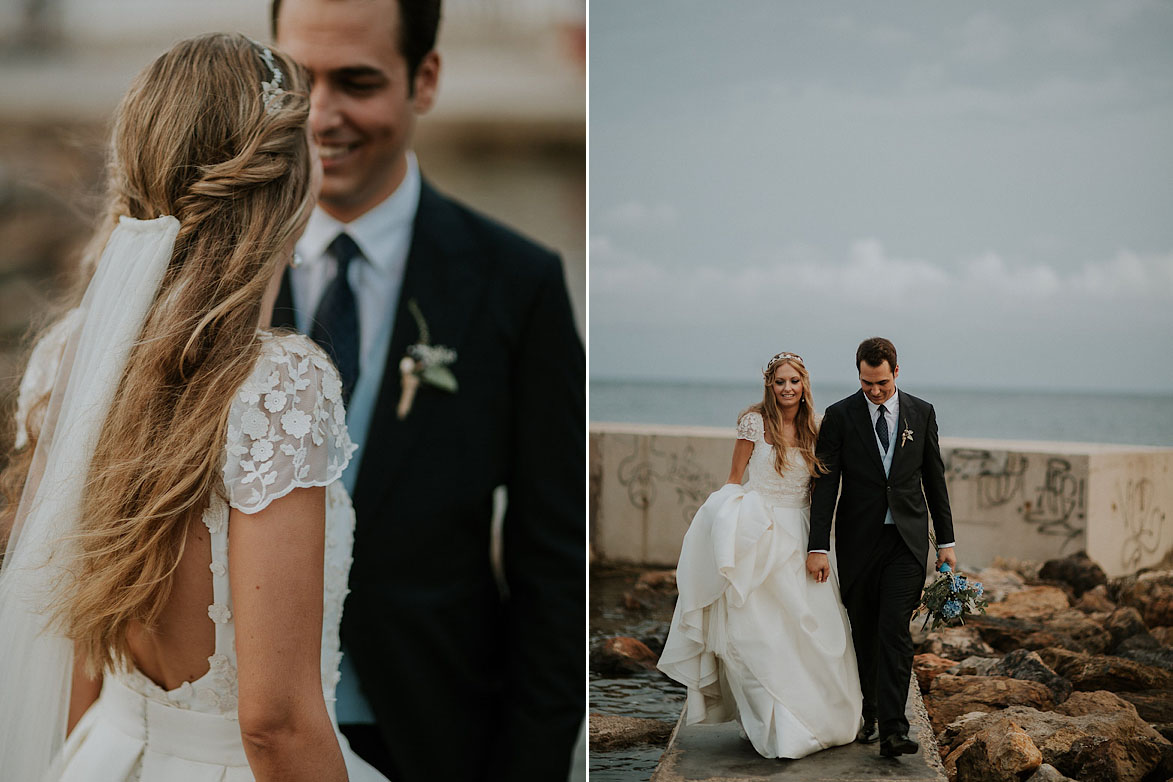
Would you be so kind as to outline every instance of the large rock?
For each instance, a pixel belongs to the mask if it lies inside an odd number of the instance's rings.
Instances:
[[[1043,630],[1043,625],[1037,621],[1011,617],[989,616],[976,616],[967,623],[991,649],[1001,652],[1008,652],[1024,646],[1027,640]],[[1063,643],[1053,645],[1065,646],[1075,642],[1070,639],[1063,639]]]
[[[1076,693],[1061,707],[1080,714],[1045,712],[1029,707],[1011,706],[995,714],[969,715],[948,726],[940,735],[942,751],[948,746],[952,753],[982,731],[1004,729],[1012,722],[1026,733],[1040,751],[1044,763],[1049,764],[1068,777],[1095,782],[1123,780],[1138,782],[1152,773],[1151,779],[1166,779],[1173,748],[1165,738],[1137,716],[1134,710],[1110,693]]]
[[[1141,718],[1152,724],[1173,723],[1173,689],[1160,690],[1125,692],[1119,693],[1119,697],[1133,705]]]
[[[1030,774],[1042,764],[1042,754],[1025,731],[1010,719],[995,724],[978,733],[946,759],[946,768],[953,767],[959,780],[980,780],[984,782],[1017,782],[1023,775]]]
[[[1104,715],[1120,713],[1127,715],[1137,715],[1135,707],[1115,693],[1103,690],[1083,692],[1076,692],[1063,703],[1053,708],[1054,712],[1074,717],[1093,715]]]
[[[1058,704],[1067,700],[1073,691],[1071,683],[1051,669],[1039,656],[1037,652],[1025,650],[1014,650],[1001,659],[993,669],[993,674],[1005,676],[1020,680],[1038,682],[1050,690],[1053,702]]]
[[[993,566],[984,569],[975,575],[973,579],[982,583],[985,597],[991,603],[1002,602],[1008,595],[1025,589],[1025,581],[1023,576],[1019,573],[1009,569]]]
[[[1086,592],[1076,601],[1075,607],[1086,613],[1110,613],[1117,608],[1116,604],[1110,599],[1106,585],[1101,584]]]
[[[976,675],[980,676],[993,675],[1000,661],[1000,658],[994,657],[984,657],[972,656],[966,658],[945,672],[955,675]]]
[[[657,570],[645,571],[640,574],[636,581],[635,587],[645,587],[653,589],[675,592],[677,588],[676,573],[675,569],[668,570]]]
[[[1107,576],[1100,566],[1088,557],[1085,551],[1080,551],[1061,559],[1055,559],[1045,562],[1039,572],[1039,578],[1064,582],[1072,587],[1077,597],[1097,586],[1107,584]]]
[[[955,661],[940,657],[934,654],[928,653],[915,655],[913,661],[913,671],[917,678],[921,693],[928,693],[933,678],[956,665]]]
[[[1136,691],[1173,688],[1173,673],[1157,667],[1114,656],[1081,654],[1062,649],[1047,648],[1038,651],[1040,658],[1057,673],[1071,682],[1074,689],[1082,691],[1107,690],[1115,692]]]
[[[1169,646],[1173,645],[1173,627],[1155,627],[1150,630],[1151,635],[1158,640],[1159,643],[1165,646]]]
[[[1103,626],[1111,635],[1111,647],[1115,648],[1123,641],[1139,634],[1147,632],[1147,628],[1138,610],[1130,605],[1116,609],[1105,620]]]
[[[1078,610],[1073,608],[1057,612],[1044,621],[1044,631],[1072,639],[1078,651],[1085,651],[1091,653],[1103,653],[1109,648],[1113,640],[1110,632]]]
[[[1146,648],[1138,646],[1127,648],[1143,636],[1137,636],[1125,642],[1117,652],[1118,656],[1146,665],[1161,668],[1166,671],[1173,673],[1173,649],[1166,647]]]
[[[988,644],[983,641],[977,631],[971,626],[961,626],[957,627],[940,628],[929,633],[926,640],[921,646],[920,652],[931,653],[944,658],[960,660],[970,656],[994,656],[994,650]]]
[[[1054,586],[1033,586],[1008,595],[1004,601],[988,606],[987,616],[1034,620],[1043,619],[1069,607],[1071,603],[1066,592],[1062,589]]]
[[[605,638],[593,647],[590,654],[590,669],[598,673],[611,674],[626,674],[654,670],[658,657],[646,644],[634,638],[623,636]]]
[[[663,745],[667,743],[673,729],[673,723],[660,720],[611,715],[592,712],[589,716],[589,749],[596,751],[609,751],[644,744]]]
[[[1027,778],[1026,782],[1077,782],[1066,776],[1057,770],[1054,766],[1044,763],[1029,777]]]
[[[1137,608],[1148,627],[1173,626],[1173,570],[1150,572],[1122,579],[1112,584],[1116,591],[1116,602],[1122,605],[1131,606]]]
[[[1042,684],[998,676],[955,676],[948,674],[941,674],[934,679],[930,692],[923,698],[935,733],[939,733],[952,721],[965,714],[976,711],[991,712],[1013,705],[1030,706],[1041,709],[1050,709],[1053,703],[1050,690]]]

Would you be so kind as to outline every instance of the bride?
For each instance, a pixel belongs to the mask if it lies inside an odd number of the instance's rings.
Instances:
[[[765,757],[799,758],[820,750],[854,741],[861,724],[862,699],[847,617],[840,600],[835,566],[826,582],[809,580],[806,569],[810,484],[822,468],[814,454],[819,425],[812,404],[809,376],[800,355],[785,352],[775,355],[764,369],[764,398],[740,417],[728,483],[710,496],[696,514],[684,539],[677,572],[679,595],[666,644],[659,663],[660,670],[687,687],[686,724],[737,721],[756,750]]]
[[[0,576],[0,766],[11,780],[385,780],[340,740],[332,709],[340,657],[338,631],[350,562],[354,513],[339,477],[355,447],[348,438],[338,375],[323,352],[304,337],[265,332],[277,282],[316,199],[321,167],[307,135],[307,78],[291,60],[242,36],[216,33],[179,43],[140,74],[118,108],[111,147],[108,218],[93,242],[92,277],[79,304],[43,333],[32,354],[18,397],[17,448],[4,477],[20,498],[7,506],[12,528]]]

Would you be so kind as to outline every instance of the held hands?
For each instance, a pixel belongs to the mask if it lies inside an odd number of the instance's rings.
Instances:
[[[806,569],[809,575],[818,583],[824,583],[828,579],[830,570],[828,555],[820,552],[812,552],[808,554],[806,562]]]
[[[939,571],[943,563],[948,563],[950,567],[951,571],[956,571],[957,565],[957,560],[955,551],[955,547],[947,547],[949,548],[938,549],[938,554],[935,567],[935,571]],[[809,569],[809,557],[808,559],[808,571]]]

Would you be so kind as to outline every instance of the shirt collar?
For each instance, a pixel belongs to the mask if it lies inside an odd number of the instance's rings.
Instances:
[[[410,229],[418,208],[421,186],[421,179],[415,154],[409,151],[407,155],[407,170],[403,181],[393,193],[370,210],[349,223],[339,221],[317,206],[313,211],[298,245],[299,252],[307,263],[315,263],[325,257],[327,249],[340,232],[346,231],[356,243],[365,258],[380,271],[388,271],[394,259],[385,249],[393,246],[392,238],[398,232]]]
[[[899,390],[897,388],[889,399],[883,403],[889,414],[894,414],[898,412],[899,404]],[[865,399],[868,404],[871,417],[874,420],[878,414],[879,405],[874,403],[865,395]]]

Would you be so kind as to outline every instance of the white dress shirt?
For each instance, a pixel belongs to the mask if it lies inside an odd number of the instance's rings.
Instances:
[[[357,302],[360,341],[359,376],[367,370],[372,359],[374,344],[386,318],[393,323],[412,235],[412,228],[419,201],[421,185],[418,167],[414,154],[408,152],[406,177],[391,196],[352,222],[344,224],[318,208],[313,211],[296,249],[303,262],[291,272],[291,288],[298,329],[308,335],[311,321],[322,295],[337,273],[337,262],[326,250],[343,230],[355,241],[363,256],[350,264],[348,277]]]

